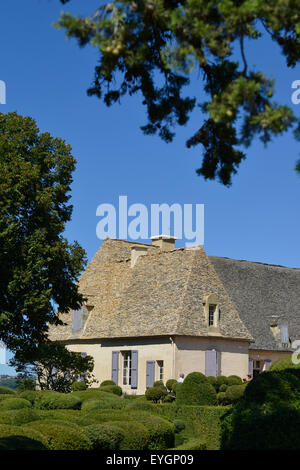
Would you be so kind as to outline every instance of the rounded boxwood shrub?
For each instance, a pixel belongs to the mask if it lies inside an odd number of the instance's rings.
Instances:
[[[207,376],[207,379],[211,385],[212,385],[216,388],[217,388],[217,384],[216,377],[212,376]]]
[[[119,430],[122,434],[122,439],[119,444],[119,450],[144,450],[148,448],[149,436],[147,429],[143,425],[138,422],[132,421],[117,421],[107,422],[106,425],[113,426],[117,430]]]
[[[87,386],[85,382],[83,381],[76,381],[72,383],[71,388],[72,391],[79,391],[86,390],[87,388]]]
[[[101,409],[121,409],[125,407],[125,405],[121,400],[119,401],[114,401],[94,400],[86,400],[82,405],[81,409],[88,412],[91,411]]]
[[[189,440],[178,446],[174,449],[172,450],[206,450],[207,448],[206,444],[198,438],[193,438]]]
[[[176,396],[177,391],[179,388],[180,386],[181,388],[182,384],[181,382],[177,382],[173,384],[172,389],[173,392]]]
[[[156,403],[161,400],[167,395],[167,391],[162,388],[163,387],[157,386],[159,387],[151,387],[146,390],[145,395],[147,400],[152,401],[155,403]]]
[[[118,450],[119,448],[120,442],[124,439],[124,435],[120,429],[112,424],[94,424],[85,427],[84,431],[92,443],[93,450]]]
[[[47,440],[41,433],[35,430],[27,428],[23,428],[20,426],[0,425],[0,450],[44,450],[48,449],[48,445]]]
[[[171,392],[173,391],[173,385],[177,383],[177,380],[175,379],[171,379],[167,380],[166,385],[166,387],[170,393]]]
[[[112,393],[108,393],[98,388],[91,388],[84,391],[80,391],[72,392],[71,395],[80,399],[81,403],[85,402],[84,401],[92,399],[109,401],[116,400],[120,400],[120,398],[116,395]]]
[[[167,387],[164,385],[163,381],[159,380],[160,381],[155,381],[153,385],[153,387],[160,387],[164,390],[167,391]]]
[[[217,394],[217,401],[219,405],[227,405],[228,403],[226,396],[226,393],[224,392],[220,392],[218,393]]]
[[[203,374],[199,373],[192,373],[187,376],[183,383],[181,387],[176,389],[176,404],[197,405],[215,405],[217,400],[216,391],[214,387],[209,383],[207,379]]]
[[[34,407],[38,409],[43,409],[47,410],[56,409],[80,409],[81,405],[81,400],[72,394],[65,394],[57,392],[53,392],[49,391],[49,392],[40,393],[37,397],[34,403]]]
[[[232,375],[227,377],[227,384],[228,386],[237,385],[241,385],[243,383],[241,378],[235,375]]]
[[[5,411],[0,413],[0,423],[6,424],[10,424],[16,426],[20,426],[27,423],[37,420],[39,420],[39,416],[37,412],[31,408],[24,408],[22,409],[11,410]]]
[[[9,410],[25,408],[29,408],[32,406],[30,402],[28,400],[21,398],[16,398],[18,397],[14,398],[8,398],[4,400],[0,401],[0,410]]]
[[[170,422],[164,418],[157,416],[144,412],[135,412],[131,414],[132,419],[145,426],[145,427],[149,434],[149,439],[147,448],[150,450],[162,450],[170,448],[174,446],[175,432],[175,425]]]
[[[300,363],[296,364],[292,362],[292,355],[290,355],[273,362],[270,366],[269,371],[281,370],[288,369],[300,369]],[[300,359],[300,354],[299,357]]]
[[[148,401],[142,401],[137,400],[133,401],[129,401],[126,405],[126,409],[131,410],[143,411],[147,411],[150,412],[154,410],[155,406],[153,403],[149,403]]]
[[[227,378],[228,377],[224,376],[221,375],[216,377],[216,390],[219,391],[220,387],[222,384],[226,384],[227,386]]]
[[[30,390],[26,390],[22,392],[17,395],[21,398],[23,398],[29,401],[30,401],[33,405],[35,400],[41,392],[37,391]]]
[[[0,386],[0,394],[15,395],[16,395],[16,392],[10,388],[5,386]]]
[[[8,398],[12,398],[13,396],[10,394],[0,394],[0,401],[4,400]]]
[[[46,438],[48,447],[52,450],[92,450],[92,444],[83,430],[73,429],[69,426],[61,424],[51,423],[50,424],[45,421],[34,421],[27,429],[33,429],[41,433]]]
[[[225,393],[226,400],[229,404],[233,404],[235,403],[243,396],[245,388],[243,385],[231,385],[230,387],[229,385]]]
[[[173,421],[173,423],[175,427],[175,432],[178,433],[184,430],[186,426],[185,425],[184,421],[180,420],[181,419],[177,419]]]
[[[101,382],[100,387],[110,385],[116,385],[116,383],[114,381],[110,380],[103,380],[105,381]]]
[[[226,392],[226,391],[228,387],[228,385],[224,384],[222,384],[219,388],[219,392]]]
[[[104,385],[106,386],[101,386],[100,389],[102,391],[111,393],[117,395],[117,396],[121,396],[122,394],[122,388],[120,386],[114,385]]]

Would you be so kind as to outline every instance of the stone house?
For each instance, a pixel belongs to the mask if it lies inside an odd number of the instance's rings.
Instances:
[[[127,393],[141,394],[157,380],[165,381],[193,371],[199,371],[209,376],[236,374],[243,378],[268,369],[272,361],[291,353],[291,343],[300,336],[299,312],[300,308],[300,269],[208,256],[201,246],[175,249],[175,240],[167,236],[152,237],[152,245],[106,238],[79,280],[79,287],[87,300],[80,310],[60,315],[64,325],[49,328],[50,340],[62,342],[71,350],[92,355],[95,361],[94,373],[98,381],[112,379]]]

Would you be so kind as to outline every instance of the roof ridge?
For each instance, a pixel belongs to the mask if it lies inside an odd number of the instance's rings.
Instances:
[[[217,256],[213,255],[208,255],[209,258],[215,258],[233,261],[240,262],[244,262],[252,264],[258,264],[266,266],[282,268],[286,269],[299,270],[300,270],[300,268],[287,266],[274,264],[261,262],[259,261],[252,261],[244,259],[238,259],[226,257]]]

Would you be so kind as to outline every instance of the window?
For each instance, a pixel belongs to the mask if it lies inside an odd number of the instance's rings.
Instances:
[[[258,360],[254,360],[253,369],[253,377],[260,373],[262,369],[262,361]]]
[[[215,324],[215,319],[216,307],[218,307],[214,304],[209,304],[209,315],[208,322],[209,326],[214,326]]]
[[[132,363],[132,358],[131,351],[124,351],[123,353],[122,351],[123,363],[123,381],[122,379],[123,385],[131,385],[131,381]]]
[[[157,361],[158,369],[158,379],[159,381],[163,381],[164,379],[164,363],[161,359],[160,361]]]

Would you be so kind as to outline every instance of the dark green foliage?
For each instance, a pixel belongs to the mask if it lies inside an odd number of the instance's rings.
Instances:
[[[119,450],[143,450],[147,449],[149,438],[149,434],[146,429],[143,425],[137,422],[131,421],[119,421],[118,420],[111,422],[107,422],[106,425],[113,426],[117,430],[121,432],[123,437],[119,445]]]
[[[1,386],[0,387],[0,394],[11,395],[16,395],[16,392],[10,388],[9,387]]]
[[[1,281],[0,304],[0,337],[9,349],[15,352],[19,360],[31,360],[36,352],[36,345],[42,343],[46,338],[49,323],[59,324],[57,311],[64,312],[71,308],[77,309],[83,302],[83,295],[79,293],[77,279],[85,264],[85,252],[76,241],[71,245],[63,236],[65,225],[71,218],[72,207],[69,203],[70,196],[69,192],[76,160],[71,154],[71,147],[59,138],[51,137],[49,133],[40,133],[35,121],[29,117],[24,117],[12,112],[7,114],[0,113],[0,241],[1,250],[0,257]]]
[[[182,451],[187,450],[187,451],[192,450],[207,450],[207,446],[206,445],[201,439],[197,438],[193,438],[188,440],[187,441],[173,449],[177,451],[178,450]]]
[[[49,391],[45,391],[40,393],[37,397],[34,403],[34,407],[38,409],[52,410],[53,409],[80,409],[81,405],[81,400],[72,394],[64,394],[56,392]]]
[[[21,409],[15,409],[6,411],[2,411],[0,414],[0,423],[3,424],[10,424],[16,426],[21,426],[24,424],[37,420],[39,420],[39,415],[36,411],[31,408],[25,408]]]
[[[163,388],[160,386],[156,386],[158,387],[151,387],[146,390],[145,395],[147,400],[152,401],[155,403],[156,403],[161,400],[167,395],[167,391]]]
[[[83,381],[74,381],[71,386],[71,390],[74,391],[82,391],[87,389],[87,386],[85,382]]]
[[[17,388],[17,392],[20,393],[27,390],[34,391],[36,386],[35,381],[31,378],[23,378],[23,379],[20,384]]]
[[[102,409],[121,409],[125,407],[124,401],[120,400],[116,400],[112,401],[106,400],[98,400],[94,399],[96,400],[86,400],[82,405],[81,409],[84,411],[90,411]]]
[[[176,397],[177,392],[182,385],[182,383],[181,382],[177,382],[175,383],[174,383],[172,387],[172,390],[174,393]]]
[[[166,386],[167,390],[170,392],[174,391],[173,390],[173,386],[178,382],[174,379],[169,379],[168,381],[167,379]]]
[[[44,450],[48,449],[47,441],[43,435],[39,432],[35,430],[27,428],[23,428],[18,426],[0,425],[0,450]]]
[[[53,423],[50,424],[45,421],[35,421],[28,426],[28,429],[33,429],[41,433],[46,438],[48,447],[52,450],[92,450],[92,444],[91,442],[83,431],[73,429],[69,426],[58,424]]]
[[[10,394],[0,394],[0,401],[4,400],[8,398],[12,398],[14,397]]]
[[[218,405],[225,405],[229,404],[226,397],[226,393],[224,392],[220,392],[218,393],[217,394],[217,401]]]
[[[98,388],[91,388],[84,391],[80,391],[72,392],[72,396],[79,398],[82,403],[87,400],[95,399],[98,400],[98,399],[108,401],[116,400],[120,400],[120,399],[117,395],[103,391],[102,391]]]
[[[33,404],[36,399],[39,395],[40,392],[39,391],[27,390],[25,391],[20,393],[19,396],[21,398],[23,398],[29,401]]]
[[[273,362],[270,367],[269,370],[270,371],[280,370],[289,369],[300,369],[300,362],[297,364],[292,361],[292,355],[285,357]]]
[[[217,387],[216,377],[212,376],[207,376],[207,379],[211,385],[213,385],[216,389]]]
[[[282,53],[288,67],[294,67],[300,59],[299,30],[299,13],[296,2],[283,0],[206,1],[174,2],[165,0],[134,2],[120,0],[103,4],[89,16],[75,16],[69,13],[63,13],[55,26],[65,29],[67,37],[76,37],[80,46],[91,44],[99,53],[99,60],[95,68],[94,82],[87,93],[102,99],[107,106],[117,103],[126,95],[138,95],[146,108],[148,123],[141,128],[146,135],[158,134],[165,142],[173,141],[175,127],[186,125],[193,111],[201,109],[199,129],[185,142],[188,148],[199,145],[203,147],[202,165],[196,172],[208,180],[218,178],[224,185],[229,185],[241,162],[246,157],[241,148],[250,146],[254,138],[258,136],[264,144],[293,126],[297,129],[297,120],[289,106],[277,104],[274,99],[274,81],[246,61],[249,41],[256,41],[259,52],[261,36],[267,36]],[[198,71],[201,86],[196,97],[187,95],[187,88],[194,71]]]
[[[241,378],[235,375],[232,375],[227,377],[227,382],[226,382],[228,386],[237,385],[241,385],[243,383]]]
[[[173,447],[174,443],[175,425],[164,419],[160,417],[151,415],[149,413],[141,412],[136,412],[132,414],[132,419],[136,419],[137,422],[143,424],[147,430],[149,434],[149,438],[147,446],[148,450],[163,450],[168,448]]]
[[[219,392],[226,392],[226,391],[228,387],[228,385],[224,384],[222,384],[219,388]]]
[[[215,388],[212,386],[204,375],[198,372],[193,372],[186,377],[181,387],[176,390],[176,404],[197,405],[215,405],[217,400]]]
[[[225,393],[226,400],[227,404],[233,404],[235,403],[243,396],[245,388],[243,385],[231,385],[230,387],[229,385]]]
[[[112,424],[109,425],[105,424],[104,425],[98,424],[94,424],[85,427],[84,430],[91,442],[92,442],[93,450],[118,450],[121,440],[125,438],[121,430]]]
[[[23,398],[7,398],[7,399],[0,401],[0,410],[9,410],[16,409],[29,408],[32,406],[30,402],[27,400]]]
[[[100,389],[102,391],[114,394],[118,396],[121,396],[122,394],[122,388],[120,386],[114,385],[104,385],[106,386],[101,386]]]
[[[130,402],[126,405],[126,409],[131,410],[135,410],[146,411],[150,412],[154,410],[155,406],[153,403],[149,403],[149,401],[142,401],[136,400]]]
[[[227,384],[227,377],[223,376],[217,376],[216,379],[216,384],[215,386],[217,391],[221,390],[220,389],[220,386],[224,384],[228,385]]]
[[[160,387],[164,389],[166,389],[165,385],[164,385],[163,381],[162,381],[158,380],[160,381],[155,381],[153,385],[155,387],[159,386]]]
[[[181,419],[177,419],[173,421],[173,423],[175,427],[175,432],[178,433],[184,430],[185,429],[185,425],[184,421],[180,420]]]
[[[106,380],[104,381],[100,384],[100,388],[101,387],[109,385],[116,385],[116,383],[114,381],[110,380]]]

